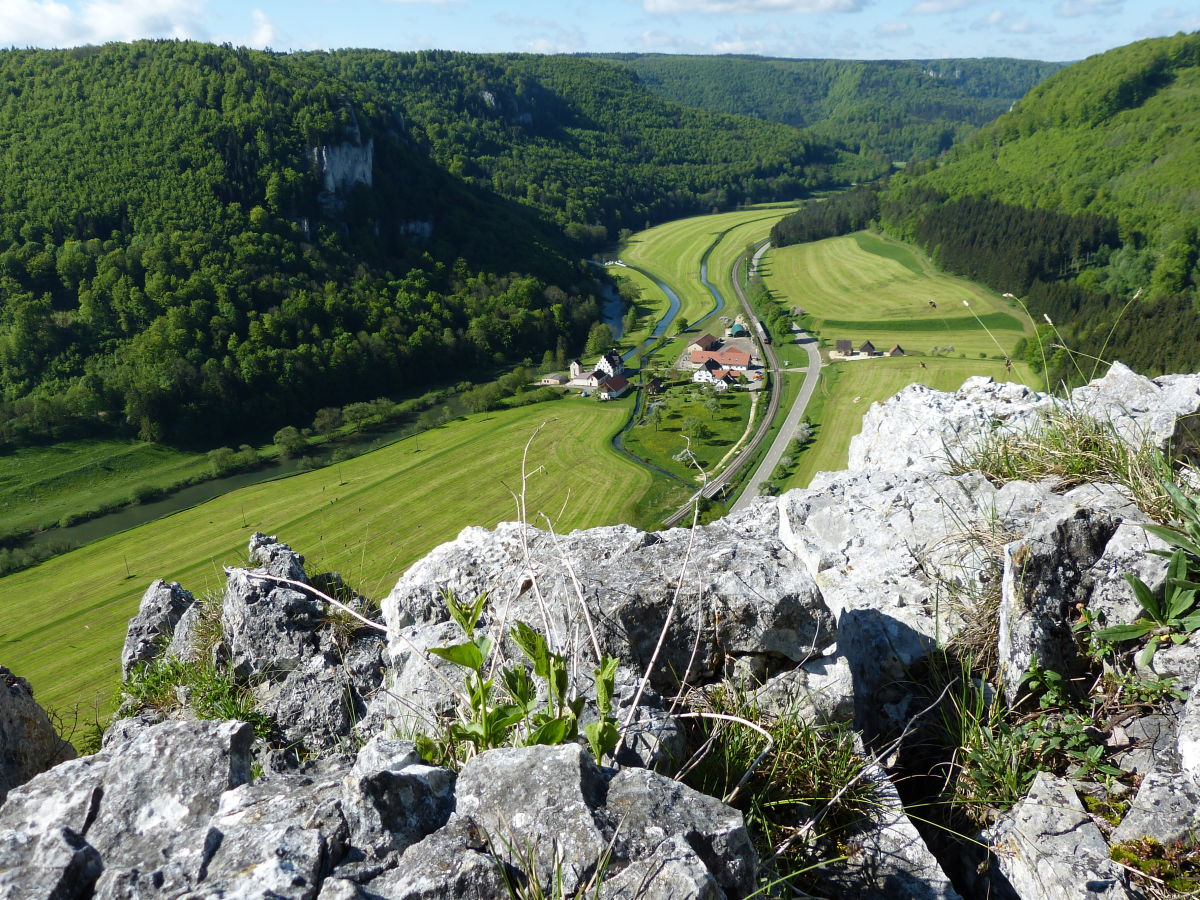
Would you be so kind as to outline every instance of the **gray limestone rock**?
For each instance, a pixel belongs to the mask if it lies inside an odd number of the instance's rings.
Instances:
[[[1114,844],[1149,836],[1164,844],[1187,838],[1195,834],[1200,826],[1200,789],[1191,779],[1179,772],[1159,769],[1144,777],[1130,808],[1109,839]]]
[[[576,743],[555,747],[542,746],[493,750],[472,758],[461,770],[457,781],[455,819],[468,819],[490,840],[492,852],[514,868],[520,869],[547,889],[561,875],[563,890],[568,895],[587,882],[607,849],[609,837],[596,813],[603,805],[605,784],[590,754]]]
[[[1200,409],[1200,375],[1167,375],[1152,380],[1135,373],[1122,363],[1115,361],[1104,376],[1071,391],[1072,408],[1109,424],[1131,446],[1149,443],[1182,456],[1195,458],[1200,446],[1200,424],[1195,415]]]
[[[1127,517],[1108,541],[1102,554],[1086,573],[1080,587],[1080,593],[1089,610],[1102,614],[1102,625],[1117,625],[1131,623],[1143,614],[1124,575],[1128,573],[1140,578],[1152,591],[1160,592],[1166,576],[1168,560],[1150,551],[1167,548],[1165,542],[1146,531],[1139,523],[1141,515],[1132,521]]]
[[[658,844],[650,855],[627,866],[619,873],[601,880],[598,895],[601,900],[723,900],[727,897],[695,851],[682,835],[674,835]]]
[[[1015,703],[1023,679],[1034,657],[1045,668],[1071,678],[1082,665],[1071,628],[1076,604],[1084,603],[1083,587],[1084,575],[1097,563],[1120,522],[1109,512],[1077,507],[1039,520],[1031,525],[1022,538],[1004,547],[1004,568],[1000,618],[999,652],[1006,699]]]
[[[1194,683],[1177,725],[1176,746],[1181,769],[1195,783],[1200,785],[1200,694]]]
[[[875,762],[868,762],[865,777],[875,790],[869,820],[854,827],[844,838],[845,843],[854,848],[852,859],[823,868],[818,874],[823,887],[829,887],[831,895],[861,898],[865,900],[890,900],[901,896],[909,900],[962,900],[906,813],[896,788],[886,773]]]
[[[121,658],[122,674],[126,679],[137,665],[158,658],[164,651],[166,644],[184,613],[196,603],[194,597],[177,582],[166,582],[160,579],[153,582],[141,598],[137,615],[130,619]]]
[[[257,532],[250,537],[248,551],[250,560],[269,574],[297,581],[308,581],[303,566],[304,560],[303,556],[294,552],[288,544],[278,541],[276,537]]]
[[[1078,797],[1067,780],[1042,772],[1037,775],[1025,800],[1004,815],[988,835],[992,849],[993,880],[1012,889],[1021,900],[1094,900],[1097,896],[1115,900],[1139,896],[1129,886],[1127,876],[1109,857],[1109,848],[1099,829],[1088,817]]]
[[[755,888],[755,855],[741,813],[717,799],[700,793],[674,780],[644,769],[626,768],[617,773],[608,785],[607,811],[617,829],[615,849],[619,856],[636,860],[651,858],[664,841],[681,837],[703,862],[718,884],[731,897],[744,897]]]
[[[79,836],[98,853],[104,867],[95,885],[95,897],[121,897],[150,887],[183,891],[199,881],[206,858],[212,850],[207,838],[209,820],[217,808],[222,793],[250,780],[249,749],[253,734],[249,726],[235,722],[172,722],[144,729],[119,748],[61,764],[14,790],[0,811],[0,833],[13,832],[44,836],[68,831]],[[64,875],[79,859],[57,854]]]
[[[0,830],[0,897],[24,900],[67,900],[89,897],[102,869],[99,853],[79,835],[68,828],[52,828],[41,832],[10,829]]]
[[[425,765],[411,742],[385,739],[377,736],[363,747],[342,786],[342,808],[349,824],[352,843],[371,858],[389,860],[443,826],[455,808],[455,776],[447,770]]]
[[[493,854],[492,846],[470,819],[457,819],[406,850],[398,866],[369,881],[356,895],[339,886],[331,890],[329,898],[322,892],[322,900],[459,900],[493,900],[510,896],[509,885],[516,887],[522,883],[520,874],[507,869]]]
[[[811,723],[834,722],[850,722],[854,716],[854,682],[849,662],[843,655],[821,657],[792,670],[775,675],[754,692],[754,699],[759,708],[778,714],[790,715]]]
[[[779,669],[800,663],[833,639],[833,623],[811,578],[776,539],[753,537],[764,530],[761,522],[725,521],[689,532],[680,529],[650,535],[622,525],[556,536],[514,523],[500,524],[494,532],[468,527],[455,541],[438,548],[407,571],[383,605],[389,629],[392,674],[384,696],[393,716],[434,719],[454,703],[446,685],[433,671],[440,670],[457,685],[462,675],[430,661],[423,649],[462,639],[454,627],[430,631],[448,620],[441,594],[447,589],[468,600],[485,591],[489,598],[482,631],[521,620],[547,631],[552,647],[572,656],[581,672],[596,665],[591,635],[600,651],[641,672],[654,657],[651,686],[663,693],[673,692],[681,680],[708,679],[721,672],[729,659],[750,653],[768,656]],[[506,639],[504,649],[510,659],[520,656]],[[667,632],[660,651],[655,654],[664,625]]]
[[[1014,383],[998,383],[987,377],[978,376],[967,379],[959,390],[952,394],[933,390],[922,385],[910,385],[889,399],[872,405],[864,416],[861,432],[850,440],[848,470],[855,471],[872,469],[892,471],[946,472],[948,458],[962,458],[988,435],[998,432],[1023,432],[1035,427],[1057,403],[1053,398]]]
[[[60,738],[43,709],[34,700],[32,690],[28,682],[0,665],[0,804],[9,792],[39,773],[61,762],[76,757],[74,746]]]
[[[1069,403],[1013,383],[997,383],[988,377],[971,377],[953,394],[935,391],[920,385],[911,385],[884,402],[873,404],[864,417],[861,432],[851,440],[848,469],[861,470],[945,472],[951,459],[965,460],[989,435],[1034,431],[1050,411],[1061,410],[1081,413],[1111,424],[1115,432],[1133,447],[1149,442],[1193,457],[1200,444],[1200,425],[1193,415],[1200,409],[1200,375],[1166,376],[1152,380],[1141,377],[1117,361],[1105,376],[1073,390]]]

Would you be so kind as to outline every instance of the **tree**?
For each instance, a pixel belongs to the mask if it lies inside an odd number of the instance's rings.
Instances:
[[[326,407],[318,410],[313,421],[313,429],[322,434],[328,436],[344,424],[344,417],[341,409],[337,407]]]
[[[598,356],[611,348],[614,340],[612,330],[608,324],[601,322],[596,322],[590,327],[584,351],[586,356]]]
[[[710,393],[703,401],[704,408],[709,412],[711,417],[715,418],[716,414],[720,411],[720,403],[719,399],[715,393]]]
[[[277,431],[273,437],[273,441],[280,449],[285,458],[291,458],[301,453],[307,445],[307,441],[294,426],[285,426]]]
[[[660,406],[656,404],[650,408],[646,417],[647,423],[653,425],[656,432],[659,430],[663,417],[662,411]]]
[[[676,334],[680,334],[686,331],[689,326],[688,320],[683,315],[677,315],[674,321],[674,329]]]
[[[692,416],[685,419],[682,430],[685,435],[695,440],[702,441],[711,436],[711,431],[706,423],[703,422],[700,418]]]

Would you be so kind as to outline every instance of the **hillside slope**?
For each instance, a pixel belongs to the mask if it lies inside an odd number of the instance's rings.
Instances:
[[[1035,319],[1050,318],[1059,330],[1045,324],[1046,341],[1089,355],[1121,359],[1150,374],[1200,366],[1200,237],[1200,33],[1129,44],[1074,65],[1035,88],[1013,110],[953,151],[943,163],[897,177],[882,198],[881,215],[885,228],[923,244],[941,264],[1002,290],[1025,295]],[[1067,350],[1047,348],[1055,380],[1075,368]],[[1030,359],[1039,363],[1044,347],[1030,346]],[[1123,309],[1140,289],[1138,301]]]
[[[491,59],[460,54],[278,54],[166,41],[0,53],[0,440],[8,444],[125,426],[143,438],[211,442],[294,421],[308,422],[317,407],[400,392],[459,372],[578,347],[599,310],[575,257],[606,238],[610,227],[776,195],[790,197],[823,179],[820,154],[791,128],[684,109],[655,98],[615,67],[577,60]]]
[[[607,57],[631,69],[651,91],[677,102],[716,112],[748,115],[809,130],[822,140],[836,141],[855,152],[885,154],[892,159],[907,160],[930,156],[948,149],[952,143],[1000,115],[1033,86],[1063,66],[1059,63],[1012,59],[862,60],[803,60],[732,56],[695,56],[619,54]]]

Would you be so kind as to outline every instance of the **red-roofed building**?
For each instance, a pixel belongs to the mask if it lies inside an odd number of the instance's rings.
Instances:
[[[721,368],[733,369],[739,371],[744,371],[749,368],[751,357],[750,353],[735,347],[730,347],[717,351],[706,351],[694,350],[690,353],[689,360],[693,365],[701,366],[710,361],[715,362]]]
[[[614,375],[602,383],[599,387],[597,393],[600,399],[605,400],[615,399],[621,396],[629,389],[630,385],[627,379],[622,375]]]

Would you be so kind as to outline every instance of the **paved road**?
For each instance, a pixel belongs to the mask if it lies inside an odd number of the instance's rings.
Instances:
[[[737,511],[745,507],[759,496],[759,486],[768,479],[787,450],[796,428],[802,419],[808,403],[818,383],[821,363],[817,339],[802,331],[796,331],[795,343],[803,346],[807,352],[808,366],[802,387],[785,421],[756,471],[732,507],[732,511]]]

